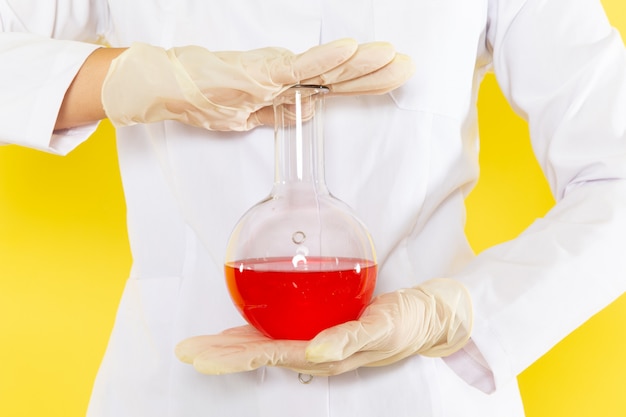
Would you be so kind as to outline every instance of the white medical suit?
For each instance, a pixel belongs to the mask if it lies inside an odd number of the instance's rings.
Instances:
[[[245,133],[211,132],[170,121],[118,129],[117,144],[128,215],[128,228],[133,264],[90,403],[89,417],[246,417],[445,416],[516,417],[524,414],[515,377],[556,343],[626,291],[626,54],[619,34],[610,27],[598,0],[111,0],[0,0],[0,111],[0,141],[65,154],[91,135],[96,125],[52,133],[57,112],[68,85],[96,43],[127,47],[136,40],[168,48],[195,43],[211,50],[244,50],[277,45],[299,53],[314,45],[349,36],[361,42],[385,40],[412,57],[418,70],[403,87],[382,96],[331,97],[327,100],[325,128],[326,177],[330,192],[353,207],[373,235],[380,267],[377,294],[416,284],[433,277],[452,277],[464,283],[471,293],[475,312],[474,330],[468,347],[446,359],[415,356],[389,366],[366,368],[302,385],[293,371],[274,368],[223,376],[203,376],[176,359],[173,346],[188,336],[211,333],[245,323],[231,303],[223,277],[223,262],[228,235],[243,212],[269,194],[273,179],[273,129],[265,126]],[[474,256],[464,234],[464,200],[479,176],[476,95],[485,72],[494,71],[502,89],[516,111],[529,122],[533,148],[558,203],[517,238]],[[485,361],[471,359],[479,349]]]

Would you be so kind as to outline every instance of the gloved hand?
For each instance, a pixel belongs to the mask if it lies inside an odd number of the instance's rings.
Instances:
[[[263,366],[277,366],[312,375],[335,375],[364,366],[381,366],[390,364],[415,354],[430,356],[446,356],[460,349],[470,337],[473,316],[470,297],[464,286],[457,281],[446,279],[433,279],[413,288],[399,290],[376,297],[358,320],[341,324],[323,331],[310,341],[271,340],[250,326],[236,327],[219,334],[193,337],[183,341],[176,346],[176,354],[181,361],[192,364],[198,372],[208,374],[223,374],[253,370]]]
[[[177,47],[169,50],[141,43],[135,43],[112,62],[103,84],[102,103],[107,116],[116,127],[165,120],[175,120],[191,125],[213,130],[227,130],[242,131],[272,121],[270,109],[256,112],[271,104],[273,99],[284,90],[297,83],[312,83],[328,85],[333,91],[335,84],[338,94],[380,94],[397,87],[409,78],[415,68],[408,57],[396,54],[392,45],[382,42],[359,45],[354,40],[345,39],[314,47],[298,55],[282,48],[266,48],[242,52],[212,52],[198,46]]]

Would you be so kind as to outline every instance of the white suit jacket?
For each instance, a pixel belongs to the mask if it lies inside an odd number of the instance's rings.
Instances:
[[[465,283],[474,299],[475,323],[470,345],[446,360],[416,356],[387,367],[361,369],[331,378],[316,377],[310,384],[302,385],[292,371],[270,368],[229,376],[203,376],[174,359],[173,348],[178,341],[192,335],[215,332],[244,322],[231,303],[224,282],[222,268],[226,243],[232,227],[244,211],[270,193],[273,169],[273,133],[266,126],[246,133],[215,133],[168,122],[122,128],[117,133],[120,165],[127,206],[129,237],[134,261],[107,351],[96,381],[89,410],[89,417],[302,416],[522,416],[523,412],[515,376],[626,289],[626,55],[619,34],[611,28],[597,0],[320,0],[316,1],[268,0],[260,2],[239,0],[56,0],[0,0],[0,141],[65,154],[90,135],[94,126],[53,133],[57,111],[69,83],[97,41],[123,47],[137,40],[166,47],[196,43],[212,50],[242,50],[273,45],[299,52],[321,42],[349,36],[363,42],[386,39],[415,60],[418,71],[406,85],[384,96],[329,98],[326,113],[326,179],[332,193],[352,206],[368,227],[377,246],[379,266],[378,293],[414,285],[433,277],[453,277]],[[529,123],[535,153],[558,203],[517,238],[474,256],[464,235],[464,199],[476,181],[479,172],[476,98],[481,78],[492,69],[511,104]]]

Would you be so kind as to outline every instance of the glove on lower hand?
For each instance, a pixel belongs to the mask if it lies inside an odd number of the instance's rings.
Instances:
[[[102,90],[102,103],[107,116],[116,127],[165,120],[176,120],[187,124],[212,130],[235,131],[248,130],[265,122],[271,122],[271,108],[257,114],[259,110],[271,105],[273,98],[292,85],[300,83],[312,83],[328,85],[332,92],[335,83],[339,94],[380,94],[397,87],[409,78],[415,68],[407,56],[397,54],[390,44],[382,42],[359,45],[353,40],[345,39],[314,47],[298,55],[282,48],[266,48],[242,52],[212,52],[198,46],[189,46],[166,49],[141,43],[134,44],[113,61],[105,78]]]
[[[253,370],[263,366],[277,366],[312,375],[335,375],[364,366],[381,366],[390,364],[415,354],[430,356],[446,356],[460,349],[470,337],[473,316],[469,294],[460,282],[447,279],[433,279],[413,288],[399,290],[376,297],[358,320],[345,323],[323,331],[310,341],[271,340],[249,326],[234,328],[219,334],[193,337],[182,342],[175,348],[179,360],[193,365],[197,371],[207,374],[223,374]]]

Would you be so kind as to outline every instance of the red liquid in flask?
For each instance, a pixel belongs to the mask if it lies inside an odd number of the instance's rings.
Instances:
[[[233,262],[225,264],[226,281],[232,298],[239,311],[250,324],[269,337],[276,339],[309,340],[322,330],[335,325],[358,318],[371,299],[375,285],[378,268],[374,262],[360,259],[328,257],[330,258],[307,258],[305,263],[289,258],[252,259]]]

